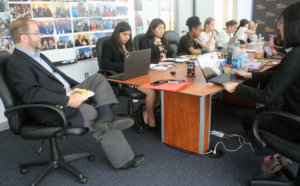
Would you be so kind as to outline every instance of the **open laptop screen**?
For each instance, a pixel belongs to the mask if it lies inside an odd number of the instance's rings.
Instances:
[[[222,74],[222,68],[219,61],[217,54],[215,52],[213,53],[209,53],[201,55],[200,54],[197,58],[197,62],[198,60],[201,69],[203,73],[203,74],[207,80],[211,78],[219,75]]]

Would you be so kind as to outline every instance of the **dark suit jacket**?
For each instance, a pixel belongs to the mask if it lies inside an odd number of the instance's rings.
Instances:
[[[124,71],[124,55],[122,55],[118,52],[117,51],[116,47],[111,40],[107,40],[104,44],[102,52],[102,68],[107,70],[111,70],[115,71],[119,73]]]
[[[6,71],[9,83],[19,97],[22,103],[25,104],[44,103],[53,105],[63,110],[65,113],[70,123],[74,126],[83,126],[83,119],[81,114],[78,109],[67,107],[69,99],[66,95],[66,91],[64,85],[60,81],[37,62],[32,58],[18,49],[14,49],[14,51],[7,64]],[[60,118],[54,112],[47,109],[37,108],[39,109],[27,109],[31,116],[40,123],[52,125],[56,125],[60,122]],[[46,58],[42,53],[41,58],[55,71],[60,74],[63,78],[69,82],[71,87],[72,87],[78,84],[77,82],[69,77],[59,70],[52,64],[50,60]]]
[[[140,44],[140,46],[141,44],[140,49],[146,49],[151,48],[151,63],[153,64],[157,64],[159,62],[160,58],[160,51],[158,46],[156,45],[154,45],[153,40],[148,38],[145,36],[141,38]],[[167,54],[166,54],[168,58],[172,56],[172,54],[170,52],[169,48],[167,48]]]

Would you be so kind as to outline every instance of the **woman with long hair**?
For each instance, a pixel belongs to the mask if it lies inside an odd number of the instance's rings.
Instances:
[[[256,31],[258,24],[256,23],[253,28],[253,30],[249,30],[248,28],[249,24],[249,21],[247,19],[243,19],[241,20],[236,32],[235,31],[235,35],[242,45],[243,44],[247,44],[248,33],[249,34],[255,34],[256,32]]]
[[[259,110],[259,113],[269,110],[274,111],[279,109],[280,110],[300,116],[300,36],[298,31],[300,30],[300,15],[299,11],[300,7],[300,1],[285,8],[281,14],[277,25],[283,42],[283,47],[287,53],[283,58],[278,66],[273,71],[255,72],[249,72],[235,71],[236,75],[249,79],[255,82],[262,82],[267,85],[262,89],[258,89],[250,87],[244,84],[230,83],[224,84],[224,89],[231,93],[236,92],[238,95],[265,105],[267,105]],[[282,137],[286,139],[300,142],[300,134],[299,136],[300,127],[292,121],[282,117],[276,116],[263,117],[260,127],[269,132]],[[259,116],[259,115],[255,113],[251,114],[247,113],[247,115],[242,122],[243,127],[250,140],[254,138],[251,132],[255,118]],[[270,163],[285,165],[275,156],[272,160],[265,158],[265,162],[274,161]],[[272,177],[276,172],[270,170],[268,174],[264,173],[259,177],[267,179]],[[280,108],[272,106],[283,96],[284,102]],[[285,163],[289,162],[287,159]],[[255,146],[255,141],[253,141],[253,142]]]
[[[168,42],[164,35],[165,31],[165,23],[160,19],[157,18],[152,20],[146,33],[142,39],[141,38],[140,47],[142,49],[146,49],[151,48],[151,63],[156,64],[164,58],[171,57],[171,55],[168,49]]]
[[[225,42],[227,42],[228,43],[230,39],[236,31],[238,26],[238,25],[237,21],[233,20],[231,20],[226,22],[226,28],[219,32],[218,35],[219,38],[222,43]]]
[[[125,53],[132,51],[133,51],[132,34],[130,25],[126,22],[120,22],[116,27],[109,40],[104,44],[102,52],[102,68],[112,70],[120,73],[124,71],[124,57]]]
[[[165,37],[164,35],[165,31],[165,24],[162,20],[157,18],[152,20],[145,35],[142,38],[140,44],[140,48],[142,49],[146,49],[151,48],[151,63],[156,64],[162,60],[164,58],[171,57],[171,53],[169,51],[168,46],[168,42]],[[157,125],[155,121],[154,114],[154,107],[160,102],[159,93],[158,91],[151,89],[137,87],[139,88],[137,89],[147,95],[146,96],[145,101],[146,109],[143,113],[143,117],[144,123],[149,126],[147,127],[151,130],[155,130],[157,129]]]
[[[212,18],[210,17],[206,19],[204,24],[204,28],[200,35],[199,40],[204,44],[204,48],[208,49],[209,50],[214,50],[216,46],[215,35],[216,37],[215,24],[215,20]]]

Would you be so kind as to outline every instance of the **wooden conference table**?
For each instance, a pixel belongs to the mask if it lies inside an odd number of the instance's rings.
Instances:
[[[187,69],[187,65],[183,63],[176,64],[174,68],[164,71],[150,70],[148,74],[127,80],[123,81],[122,80],[108,79],[110,81],[139,86],[150,82],[165,79],[183,79],[191,83],[186,87],[177,92],[161,91],[161,109],[162,113],[161,118],[161,141],[169,145],[192,152],[199,154],[205,153],[209,149],[210,137],[211,113],[211,98],[216,93],[223,90],[222,86],[217,85],[206,82],[198,65],[195,70],[196,77],[186,77]],[[271,66],[265,66],[262,70],[267,70]],[[176,75],[171,75],[170,71],[176,71]]]

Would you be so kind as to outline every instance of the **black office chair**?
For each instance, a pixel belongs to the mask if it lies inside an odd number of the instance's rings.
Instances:
[[[140,47],[141,45],[140,41],[141,43],[141,38],[144,37],[145,34],[139,34],[135,36],[133,40],[134,46],[136,50],[140,50],[142,48]]]
[[[38,176],[34,180],[31,185],[36,185],[53,169],[61,168],[77,177],[81,183],[86,183],[87,179],[84,175],[68,163],[69,162],[81,158],[87,158],[92,161],[95,157],[89,152],[84,152],[75,154],[65,155],[64,157],[58,147],[57,140],[69,135],[75,135],[79,136],[83,135],[88,132],[88,128],[73,128],[69,127],[67,119],[63,111],[56,107],[52,105],[46,104],[19,104],[20,102],[18,98],[9,86],[6,76],[6,64],[9,60],[10,54],[6,52],[0,52],[0,96],[3,102],[5,109],[5,116],[7,117],[9,126],[11,131],[16,135],[20,135],[22,139],[31,140],[45,140],[49,139],[50,147],[50,158],[48,161],[36,160],[23,163],[20,164],[20,172],[25,175],[28,171],[27,167],[28,168],[34,166],[46,166],[44,170],[40,172]],[[45,125],[34,122],[26,112],[26,108],[34,108],[32,107],[46,108],[50,110],[54,111],[60,116],[62,121],[61,126],[55,126]]]
[[[178,34],[177,33],[177,32],[169,30],[170,31],[166,31],[164,35],[168,42],[170,51],[172,56],[170,57],[175,58],[176,58],[177,50],[179,44],[180,38]]]
[[[253,179],[250,183],[252,186],[257,185],[280,185],[293,186],[291,185],[300,186],[300,168],[299,164],[300,160],[300,142],[297,142],[285,139],[276,135],[259,128],[260,122],[262,118],[269,115],[273,115],[283,117],[296,122],[300,127],[300,116],[285,112],[281,111],[266,111],[259,115],[254,124],[253,131],[255,138],[261,147],[267,148],[284,156],[292,160],[298,164],[298,169],[297,176],[294,176],[292,172],[288,169],[282,168],[281,171],[288,179],[290,181],[268,180],[261,180]]]
[[[134,99],[139,100],[144,99],[146,95],[136,89],[123,84],[119,83],[110,82],[115,94],[118,96],[122,96],[122,95],[128,98],[128,113],[130,117],[134,119],[137,133],[141,133],[143,130],[143,128],[141,124],[137,119],[136,115],[137,115],[134,111],[134,106],[133,101]],[[97,58],[98,59],[99,73],[100,73],[106,77],[110,75],[117,74],[115,71],[102,68],[102,56],[103,46],[106,41],[111,37],[109,36],[105,37],[99,38],[96,44]]]

